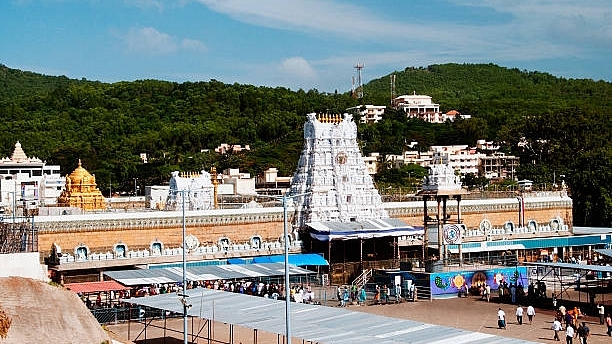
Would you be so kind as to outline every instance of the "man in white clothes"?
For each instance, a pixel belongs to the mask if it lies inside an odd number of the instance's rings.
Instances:
[[[504,311],[500,308],[499,307],[497,315],[498,317],[498,326],[501,330],[501,328],[506,329],[506,324],[505,319],[506,315]]]
[[[534,317],[536,313],[534,307],[530,305],[527,309],[527,314],[530,325],[532,324],[533,317]]]
[[[522,322],[524,310],[523,310],[522,306],[519,305],[516,310],[516,315],[517,321],[519,325],[522,325]]]
[[[573,344],[573,339],[575,336],[575,331],[572,325],[570,325],[566,327],[566,343],[569,344]]]
[[[554,318],[553,322],[552,329],[554,332],[554,337],[553,339],[557,341],[560,341],[558,333],[561,331],[562,327],[561,323],[558,319]]]

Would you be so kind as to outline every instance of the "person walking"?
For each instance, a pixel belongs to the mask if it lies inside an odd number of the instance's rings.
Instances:
[[[367,297],[365,286],[363,288],[362,286],[359,295],[359,301],[361,305],[365,305]]]
[[[508,329],[506,327],[506,315],[500,306],[497,313],[498,319],[498,327],[499,329],[503,328],[504,330]]]
[[[534,317],[536,313],[534,307],[530,305],[527,308],[527,313],[528,319],[530,326],[532,323],[533,317]]]
[[[553,339],[557,341],[560,341],[559,335],[559,331],[561,331],[562,327],[561,322],[556,318],[553,319],[552,330],[554,331],[554,335]]]
[[[573,344],[573,339],[576,335],[574,328],[574,324],[567,326],[566,331],[566,344]]]
[[[521,305],[519,305],[516,310],[516,315],[517,323],[520,325],[522,325],[522,322],[524,311]]]
[[[486,294],[486,299],[488,303],[490,300],[491,292],[491,288],[489,284],[485,284],[485,290],[484,290]]]
[[[582,323],[578,328],[576,331],[579,339],[580,344],[587,344],[588,338],[590,335],[590,330],[588,326],[587,326],[585,322],[582,322]]]
[[[605,319],[607,327],[607,334],[608,336],[612,336],[612,318],[609,313],[606,315],[606,319]]]

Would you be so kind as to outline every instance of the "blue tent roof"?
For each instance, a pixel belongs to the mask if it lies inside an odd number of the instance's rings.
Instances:
[[[313,253],[308,253],[306,254],[295,254],[289,255],[289,264],[297,266],[325,266],[330,265],[321,255]],[[267,263],[275,263],[284,262],[284,255],[272,255],[266,256],[254,257],[252,263],[258,263],[256,264]]]
[[[248,263],[243,259],[239,258],[229,258],[228,260],[227,258],[227,263],[230,264],[244,264]]]

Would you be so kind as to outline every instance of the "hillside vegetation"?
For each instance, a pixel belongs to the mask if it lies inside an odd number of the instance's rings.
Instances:
[[[62,174],[71,173],[80,158],[85,168],[95,174],[100,189],[107,194],[112,182],[112,190],[133,190],[133,178],[146,185],[167,183],[172,170],[196,171],[214,166],[219,170],[232,167],[257,175],[269,167],[277,167],[283,175],[293,174],[303,143],[303,125],[309,112],[342,112],[348,107],[363,104],[388,105],[391,97],[389,74],[364,85],[365,98],[358,100],[347,94],[338,94],[224,83],[217,81],[177,83],[153,80],[107,83],[48,76],[12,69],[0,65],[0,131],[0,155],[9,157],[16,141],[20,141],[27,154],[62,166]],[[457,110],[472,119],[436,125],[407,119],[389,108],[383,121],[375,125],[359,125],[359,139],[364,153],[400,154],[411,141],[417,141],[421,150],[431,145],[464,144],[474,146],[477,138],[499,142],[503,151],[521,157],[519,177],[531,179],[537,184],[549,184],[563,174],[574,199],[574,221],[576,225],[612,226],[612,151],[610,141],[612,134],[612,84],[602,81],[563,79],[544,73],[510,69],[490,64],[444,64],[396,71],[396,94],[427,94],[439,103],[442,111]],[[220,143],[250,145],[251,151],[220,156],[213,151]],[[143,165],[139,153],[147,153],[149,162]]]

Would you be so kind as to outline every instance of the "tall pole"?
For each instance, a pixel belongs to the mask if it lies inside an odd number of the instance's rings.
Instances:
[[[182,259],[182,267],[183,269],[182,274],[183,294],[182,292],[183,316],[183,320],[184,344],[188,344],[187,335],[188,324],[187,317],[187,304],[185,299],[186,295],[186,228],[185,205],[185,190],[181,190],[182,198],[182,244],[183,248]]]
[[[289,246],[288,227],[287,204],[287,196],[286,192],[283,196],[283,216],[284,246],[284,254],[285,276],[285,301],[286,307],[285,311],[286,333],[287,344],[291,344],[291,336],[290,313],[290,307],[291,297],[290,293],[289,272]]]

